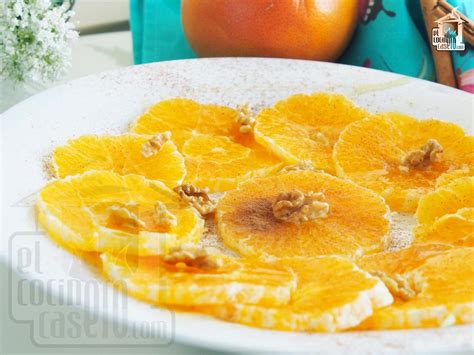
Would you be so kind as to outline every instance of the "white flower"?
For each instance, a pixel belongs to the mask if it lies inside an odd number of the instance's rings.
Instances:
[[[32,81],[43,82],[55,80],[66,71],[70,64],[69,59],[71,51],[70,44],[78,37],[78,33],[74,30],[74,25],[68,20],[75,14],[71,11],[66,12],[65,6],[53,7],[50,0],[0,0],[0,79],[9,78],[18,82]]]

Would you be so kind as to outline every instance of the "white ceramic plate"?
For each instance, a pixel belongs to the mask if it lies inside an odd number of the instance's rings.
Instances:
[[[46,181],[41,160],[53,147],[81,134],[123,132],[129,122],[158,100],[179,96],[195,99],[200,101],[231,105],[248,101],[256,106],[272,105],[275,101],[293,93],[323,91],[344,93],[372,112],[399,111],[422,118],[435,117],[461,124],[467,131],[472,132],[473,97],[466,93],[429,82],[369,69],[334,64],[293,60],[224,58],[177,61],[135,67],[91,76],[71,82],[35,96],[7,111],[2,119],[3,180],[2,225],[3,256],[10,261],[12,269],[23,272],[23,277],[36,280],[53,294],[61,296],[79,307],[126,324],[131,328],[161,320],[161,328],[148,327],[152,338],[159,336],[174,337],[175,341],[223,350],[293,351],[377,352],[381,350],[403,351],[468,350],[473,348],[473,327],[469,326],[403,331],[348,332],[337,334],[308,334],[260,330],[190,314],[170,314],[166,311],[129,298],[119,312],[113,301],[119,294],[104,283],[83,263],[55,245],[37,229],[31,207],[36,192]],[[75,279],[82,291],[91,280],[98,286],[93,298],[81,297],[69,287],[60,286]],[[24,250],[30,250],[31,257],[25,268]]]

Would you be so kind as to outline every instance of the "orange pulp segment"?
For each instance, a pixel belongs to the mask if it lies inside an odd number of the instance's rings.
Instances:
[[[412,271],[425,263],[430,258],[440,255],[450,248],[449,246],[436,244],[428,244],[424,245],[413,245],[409,247],[395,251],[385,251],[364,256],[356,262],[359,267],[369,272],[375,272],[379,271],[387,274],[390,276],[397,274],[403,274]]]
[[[355,326],[372,314],[375,309],[392,304],[393,298],[380,280],[359,269],[351,262],[340,257],[330,256],[315,258],[289,258],[279,259],[278,263],[291,267],[297,276],[298,284],[289,304],[278,307],[266,307],[258,305],[230,304],[220,307],[216,307],[214,311],[218,317],[228,321],[236,322],[251,326],[279,330],[332,332],[346,329]]]
[[[169,187],[173,188],[182,182],[186,173],[184,163],[184,159],[175,146],[171,141],[166,142],[155,154],[145,157],[142,152],[142,148],[153,136],[130,134],[115,136],[105,136],[87,135],[68,141],[66,145],[55,148],[52,157],[51,165],[55,176],[59,178],[78,174],[92,170],[109,170],[123,175],[132,174],[142,175],[148,179],[159,180]]]
[[[415,243],[438,243],[456,245],[468,245],[472,242],[474,231],[474,177],[468,176],[456,179],[438,188],[421,198],[416,212],[416,216],[418,224],[414,229]]]
[[[381,197],[375,193],[351,182],[323,173],[308,171],[297,171],[247,181],[239,185],[237,189],[226,193],[218,203],[216,217],[218,232],[227,246],[245,256],[274,256],[278,257],[297,256],[313,256],[335,254],[347,255],[354,258],[366,252],[381,250],[383,246],[383,240],[388,231],[389,223],[387,218],[388,208]],[[278,195],[295,189],[307,193],[311,191],[324,194],[324,201],[329,205],[329,211],[326,217],[307,222],[300,225],[279,220],[273,215],[272,204]]]
[[[334,173],[334,167],[331,154],[333,147],[337,140],[341,131],[349,124],[366,117],[370,114],[365,110],[356,106],[344,96],[339,94],[316,93],[309,95],[301,94],[293,95],[276,103],[274,107],[262,110],[256,118],[255,135],[257,141],[279,156],[288,163],[295,164],[302,160],[310,160],[317,169],[322,169],[330,173]]]
[[[473,176],[474,176],[474,166],[469,166],[465,165],[461,167],[462,168],[452,170],[445,173],[439,176],[436,181],[436,187],[440,187],[448,184],[454,180],[462,177]]]
[[[293,273],[288,268],[275,263],[270,264],[257,261],[220,256],[224,261],[222,266],[214,270],[202,270],[194,267],[171,265],[165,262],[158,256],[151,256],[135,258],[131,257],[123,258],[108,254],[102,254],[103,273],[107,278],[136,298],[155,304],[185,306],[202,306],[219,305],[228,303],[259,304],[270,306],[286,304],[289,300],[291,293],[295,286],[295,279]]]
[[[148,180],[138,175],[121,175],[106,171],[90,171],[83,174],[52,181],[40,191],[37,206],[39,222],[53,239],[70,248],[86,251],[107,252],[117,252],[125,249],[132,254],[153,255],[165,252],[171,248],[184,243],[197,242],[203,232],[204,222],[197,211],[180,201],[177,194],[157,180]],[[156,218],[156,203],[163,204],[176,222],[168,225]]]
[[[473,137],[465,135],[462,129],[454,124],[432,119],[426,120],[420,120],[397,113],[388,113],[354,122],[344,130],[334,148],[334,157],[339,175],[349,178],[359,184],[380,193],[386,200],[392,210],[403,212],[414,212],[420,198],[434,188],[436,180],[441,174],[466,165],[474,165]],[[442,152],[437,159],[420,168],[403,166],[403,160],[413,152],[418,151],[427,144],[430,140],[434,140],[442,146]]]
[[[178,148],[184,154],[187,173],[185,182],[201,188],[207,187],[213,192],[220,192],[235,188],[240,182],[255,176],[260,176],[270,174],[280,169],[282,165],[280,159],[255,142],[252,133],[240,133],[240,125],[237,121],[238,111],[225,106],[200,104],[191,100],[177,98],[159,102],[151,107],[131,125],[131,131],[141,134],[154,134],[166,131],[170,131]]]
[[[413,298],[405,301],[399,299],[391,306],[375,311],[372,317],[363,322],[358,329],[403,329],[437,327],[474,322],[474,276],[474,248],[454,248],[429,259],[417,268],[403,276],[411,282],[415,284],[416,294]]]

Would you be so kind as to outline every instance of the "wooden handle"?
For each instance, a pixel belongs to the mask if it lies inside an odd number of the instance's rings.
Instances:
[[[427,32],[435,67],[437,82],[448,86],[455,87],[457,86],[452,62],[451,53],[448,51],[439,51],[431,44],[432,30],[436,25],[434,21],[441,17],[439,11],[437,11],[439,4],[439,0],[420,0],[421,7]]]

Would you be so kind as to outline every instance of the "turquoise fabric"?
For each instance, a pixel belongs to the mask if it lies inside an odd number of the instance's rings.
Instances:
[[[139,64],[167,60],[190,58],[196,57],[185,38],[181,23],[180,8],[181,4],[180,0],[130,0],[131,26],[133,40],[134,60],[135,64]]]
[[[430,80],[435,80],[435,71],[430,49],[431,39],[427,35],[420,6],[419,0],[359,0],[359,24],[350,45],[339,61],[348,64],[384,70]],[[133,37],[134,59],[136,64],[175,59],[194,58],[195,55],[185,39],[180,17],[181,0],[130,0],[131,26]],[[466,43],[466,51],[452,53],[453,65],[459,88],[474,93],[474,49]],[[449,0],[450,3],[470,18],[474,18],[474,0]]]
[[[368,1],[359,1],[359,24],[355,35],[349,47],[339,61],[348,64],[368,67],[398,73],[429,80],[435,80],[435,71],[430,49],[422,35],[420,29],[423,21],[413,19],[411,14],[417,18],[421,16],[418,1],[410,0],[411,5],[402,0],[372,0]]]

